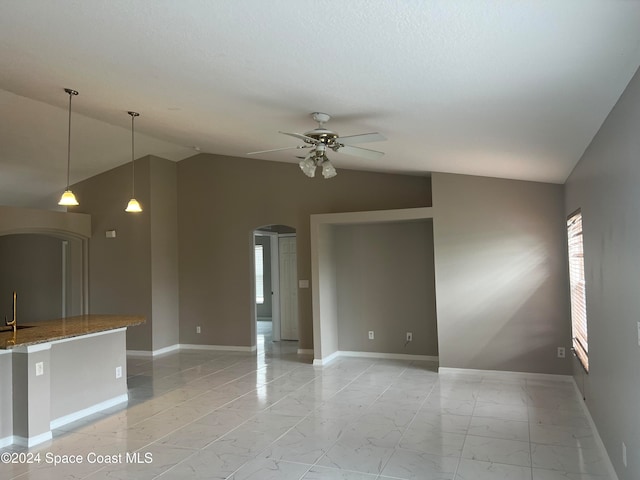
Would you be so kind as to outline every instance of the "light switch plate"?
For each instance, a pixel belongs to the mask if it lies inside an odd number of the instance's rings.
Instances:
[[[115,370],[115,378],[118,379],[122,377],[122,368],[121,366],[117,366]]]
[[[299,280],[299,288],[309,288],[309,280]]]

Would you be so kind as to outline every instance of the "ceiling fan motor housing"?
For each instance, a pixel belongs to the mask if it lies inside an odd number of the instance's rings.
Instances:
[[[339,147],[339,143],[335,141],[339,136],[338,134],[330,130],[322,128],[318,128],[304,133],[305,136],[316,140],[316,142],[306,141],[305,142],[310,144],[319,142],[330,148]]]

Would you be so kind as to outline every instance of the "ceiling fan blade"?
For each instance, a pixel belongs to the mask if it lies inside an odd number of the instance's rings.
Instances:
[[[250,152],[246,155],[250,155],[259,154],[273,152],[286,150],[293,149],[298,149],[309,148],[309,146],[295,146],[291,147],[286,147],[274,149],[272,149],[260,151]]]
[[[308,143],[317,144],[318,142],[319,141],[315,139],[302,134],[296,133],[291,133],[279,131],[279,133],[295,137],[296,138],[300,139]]]
[[[336,141],[344,145],[350,145],[358,143],[374,142],[381,141],[385,141],[386,139],[384,136],[376,132],[370,133],[341,137],[337,138]]]
[[[357,147],[345,145],[339,148],[338,152],[350,155],[357,156],[370,159],[377,159],[384,155],[384,152],[367,149],[361,147]]]

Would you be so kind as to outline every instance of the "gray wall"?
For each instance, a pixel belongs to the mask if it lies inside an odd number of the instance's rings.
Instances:
[[[424,177],[363,172],[338,169],[338,176],[329,180],[305,177],[295,164],[202,154],[178,162],[178,198],[180,289],[180,343],[249,346],[255,342],[255,326],[251,321],[254,302],[252,296],[253,268],[251,264],[254,230],[263,225],[282,224],[294,227],[297,233],[298,279],[310,279],[310,214],[376,210],[430,206],[430,181]],[[311,288],[299,290],[300,349],[309,349],[313,346]],[[202,325],[202,335],[195,334],[196,325]]]
[[[51,384],[50,349],[48,348],[27,353],[27,347],[18,347],[12,350],[12,368],[13,412],[13,432],[14,436],[22,437],[23,440],[50,432],[50,392]],[[36,377],[35,364],[42,361],[44,367],[43,374]],[[31,401],[38,398],[37,402]]]
[[[335,243],[337,308],[338,322],[338,349],[344,351],[363,351],[438,356],[433,255],[433,224],[430,220],[418,222],[388,223],[356,225],[342,225],[334,227]],[[413,341],[406,345],[406,332],[413,332]],[[368,340],[368,330],[375,331],[375,340]]]
[[[0,388],[0,440],[13,435],[13,402],[12,379],[12,355],[11,351],[0,351],[0,381],[2,384],[2,388]]]
[[[88,337],[52,344],[50,355],[50,362],[47,367],[51,376],[50,391],[50,419],[54,420],[128,393],[125,349],[126,336],[124,331]],[[122,366],[122,378],[115,379],[115,368]],[[87,361],[79,361],[79,359],[90,359]]]
[[[62,317],[62,240],[50,236],[30,234],[0,235],[0,316],[3,321],[5,316],[10,319],[12,314],[12,292],[17,291],[17,318],[19,323],[56,319]]]
[[[640,478],[640,419],[638,412],[640,401],[640,352],[637,323],[640,319],[640,298],[637,289],[640,266],[640,124],[640,72],[636,74],[612,111],[566,183],[565,212],[566,216],[578,208],[582,209],[590,372],[587,377],[574,359],[574,372],[577,384],[584,390],[586,402],[618,474],[619,480],[635,480]],[[628,455],[628,467],[624,467],[622,461],[622,441],[626,444]]]
[[[155,158],[150,162],[150,192],[151,200],[147,206],[150,217],[151,280],[152,310],[152,345],[154,350],[177,344],[179,340],[178,241],[177,220],[177,167],[175,163],[167,160]]]
[[[146,324],[130,328],[127,335],[127,348],[135,350],[152,350],[152,334],[151,226],[150,201],[150,156],[136,161],[136,196],[145,211],[138,214],[131,214],[124,211],[131,194],[131,164],[126,164],[71,186],[81,205],[69,209],[90,214],[92,219],[92,232],[89,251],[89,313],[144,315],[147,320]],[[106,230],[116,230],[117,238],[105,238]]]
[[[432,174],[434,217],[435,267],[440,367],[447,367],[566,374],[570,372],[570,358],[557,359],[556,347],[570,348],[570,326],[566,250],[565,217],[563,207],[563,187],[558,185],[448,174]]]

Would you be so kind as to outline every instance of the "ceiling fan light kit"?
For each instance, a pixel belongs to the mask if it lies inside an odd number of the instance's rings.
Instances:
[[[379,151],[353,146],[353,144],[386,140],[386,138],[377,132],[341,137],[337,133],[325,128],[324,124],[330,120],[330,115],[320,112],[312,112],[311,117],[318,123],[318,127],[303,134],[284,132],[280,131],[279,133],[293,137],[303,141],[303,145],[251,152],[247,155],[261,154],[291,149],[310,149],[309,154],[300,161],[299,165],[304,174],[312,179],[315,175],[315,171],[318,166],[322,167],[323,178],[327,179],[337,176],[337,171],[326,155],[326,150],[330,149],[334,151],[370,159],[380,158],[384,153]]]

